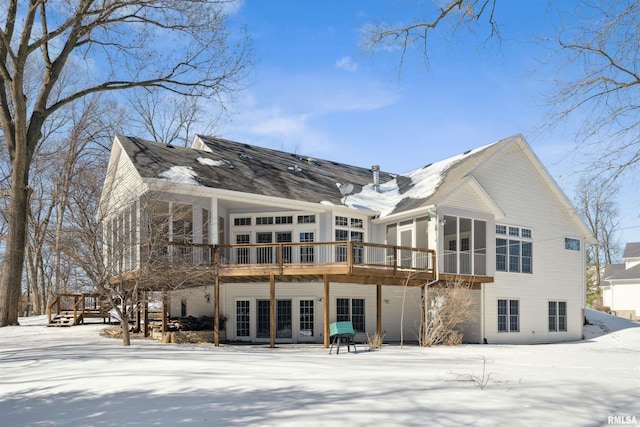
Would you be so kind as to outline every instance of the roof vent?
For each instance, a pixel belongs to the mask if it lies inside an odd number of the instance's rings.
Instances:
[[[289,170],[297,172],[302,172],[302,169],[297,165],[293,165],[295,166],[289,166],[288,169]]]
[[[373,187],[376,192],[380,192],[380,175],[379,177],[380,166],[378,165],[373,165],[371,169],[373,173]]]

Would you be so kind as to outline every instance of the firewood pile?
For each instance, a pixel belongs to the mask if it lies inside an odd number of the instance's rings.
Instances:
[[[167,324],[167,329],[170,331],[192,331],[213,330],[214,324],[214,317],[203,316],[198,318],[191,316],[186,317],[174,318],[168,319]]]

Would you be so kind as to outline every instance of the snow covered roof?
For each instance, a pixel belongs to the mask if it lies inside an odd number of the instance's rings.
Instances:
[[[380,171],[379,192],[373,186],[373,173],[371,169],[264,148],[213,137],[197,136],[207,150],[178,147],[129,137],[117,136],[123,148],[143,178],[161,178],[180,183],[325,204],[344,204],[354,208],[380,212],[381,217],[434,204],[454,190],[471,171],[507,144],[523,140],[522,136],[516,135],[401,174],[394,175]],[[353,184],[354,191],[344,199],[338,184]]]

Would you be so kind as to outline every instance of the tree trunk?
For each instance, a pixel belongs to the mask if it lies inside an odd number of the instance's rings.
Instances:
[[[0,277],[0,327],[18,325],[18,318],[26,241],[26,236],[29,201],[31,190],[28,185],[28,165],[27,156],[19,154],[11,159],[12,170],[11,179],[10,200],[7,215],[8,228],[5,254],[2,266],[2,277]]]
[[[126,310],[123,310],[121,318],[122,337],[123,341],[123,346],[129,346],[131,345],[130,340],[129,321],[129,316]]]
[[[31,294],[30,296],[34,314],[38,315],[43,314],[43,306],[47,303],[42,301],[38,277],[38,270],[35,264],[35,257],[33,249],[30,245],[27,245],[27,268],[28,278],[27,283],[31,290]]]

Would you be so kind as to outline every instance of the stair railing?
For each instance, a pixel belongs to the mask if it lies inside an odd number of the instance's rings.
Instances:
[[[54,317],[60,313],[60,296],[58,296],[48,305],[47,309],[48,319],[48,324],[51,325]],[[54,307],[56,308],[55,313],[54,315]]]

